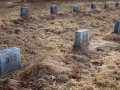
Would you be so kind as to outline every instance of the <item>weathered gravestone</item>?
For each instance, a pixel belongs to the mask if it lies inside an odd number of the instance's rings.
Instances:
[[[94,3],[92,3],[91,6],[92,9],[96,9],[96,4]]]
[[[56,6],[58,5],[52,5],[50,9],[51,14],[57,14],[58,7]]]
[[[115,22],[114,33],[120,33],[120,20]]]
[[[22,17],[28,15],[29,15],[30,10],[29,7],[22,7],[21,10],[21,15],[20,16]]]
[[[79,11],[79,7],[73,7],[73,12],[74,12],[78,13]]]
[[[86,29],[82,29],[84,30],[77,30],[75,33],[75,45],[77,46],[81,44],[88,44],[89,42],[89,35],[90,31]]]
[[[106,4],[105,2],[104,9],[108,9],[109,8],[109,4],[107,2]]]
[[[21,68],[21,62],[20,49],[16,47],[14,47],[1,51],[0,52],[0,76],[8,73],[12,72]]]
[[[115,6],[118,7],[119,7],[119,2],[116,2]]]

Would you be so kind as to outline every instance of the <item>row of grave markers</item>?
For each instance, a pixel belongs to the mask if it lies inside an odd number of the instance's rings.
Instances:
[[[29,14],[30,10],[29,7],[22,7],[21,10],[21,15],[20,16],[22,17],[28,14]],[[53,14],[57,14],[58,8],[58,6],[56,5],[52,5],[50,8],[50,13]],[[73,12],[79,12],[80,8],[79,10],[79,7],[75,6],[74,8],[73,6]],[[92,3],[91,6],[92,9],[96,9],[96,4],[94,3]],[[109,4],[107,3],[106,4],[105,2],[104,9],[108,9],[109,8]],[[119,5],[119,2],[116,2],[115,6],[118,7],[119,7],[120,3]]]
[[[1,76],[8,73],[15,71],[21,68],[21,60],[20,49],[16,47],[14,47],[1,51],[0,52],[0,76]],[[81,30],[77,30],[75,33],[75,46],[78,46],[82,44],[83,45],[85,45],[89,43],[90,31],[87,29],[83,29]],[[120,32],[120,21],[116,21],[114,31],[116,33]]]

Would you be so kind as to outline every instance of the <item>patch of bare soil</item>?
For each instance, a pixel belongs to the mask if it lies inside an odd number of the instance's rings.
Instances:
[[[103,3],[99,3],[96,10],[90,10],[90,3],[74,3],[68,2],[70,3],[55,3],[59,6],[59,10],[57,15],[50,15],[50,7],[53,3],[27,3],[16,5],[14,7],[10,7],[6,5],[4,8],[0,9],[1,14],[0,15],[0,51],[13,46],[20,48],[21,52],[21,56],[22,66],[20,70],[10,73],[0,77],[0,90],[119,90],[120,88],[120,70],[119,72],[120,66],[120,39],[119,34],[113,34],[114,27],[115,21],[120,19],[120,9],[114,7],[115,3],[110,3],[110,9],[103,9]],[[75,46],[74,43],[75,35],[75,31],[81,29],[90,29],[90,37],[89,44],[85,45]],[[31,11],[30,14],[22,18],[20,16],[20,10],[21,6],[29,6]],[[76,5],[80,5],[81,9],[78,13],[72,13],[72,7]]]

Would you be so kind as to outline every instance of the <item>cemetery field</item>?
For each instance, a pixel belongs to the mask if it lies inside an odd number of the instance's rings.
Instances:
[[[0,7],[0,49],[1,51],[8,48],[12,47],[16,47],[20,48],[21,54],[21,62],[22,68],[14,72],[6,74],[0,77],[0,90],[120,90],[120,34],[114,34],[114,28],[116,20],[120,20],[120,7],[115,9],[115,2],[109,2],[110,8],[104,10],[104,3],[96,2],[97,7],[96,11],[91,9],[91,3],[69,2],[63,2],[59,3],[54,2],[50,3],[10,3],[12,4],[6,3],[2,3]],[[90,30],[90,37],[88,45],[81,45],[76,48],[74,44],[75,40],[75,30],[81,30],[86,29]],[[21,6],[26,6],[30,7],[30,14],[22,18],[20,16],[20,10]],[[57,15],[50,15],[50,6],[54,4],[58,6],[58,11]],[[79,6],[81,10],[77,13],[73,13],[73,6]]]

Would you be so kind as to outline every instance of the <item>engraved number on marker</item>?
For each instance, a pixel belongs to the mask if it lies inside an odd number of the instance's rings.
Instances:
[[[17,60],[17,56],[18,55],[14,54],[14,60]]]
[[[9,57],[6,57],[6,63],[9,63]]]
[[[11,61],[12,63],[12,56],[8,57],[6,57],[5,61],[6,59],[6,63],[9,63]],[[13,60],[17,60],[17,55],[15,54],[14,53]]]

